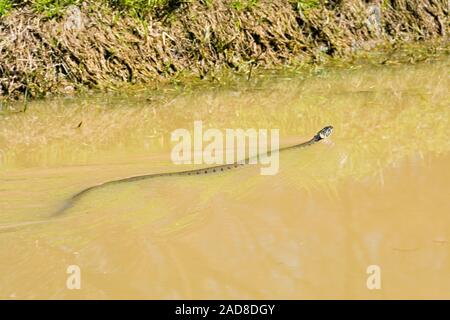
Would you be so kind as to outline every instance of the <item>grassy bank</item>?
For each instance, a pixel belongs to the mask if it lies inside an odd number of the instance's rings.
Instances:
[[[0,99],[35,98],[51,94],[122,86],[126,84],[146,84],[188,77],[215,78],[225,69],[240,72],[250,73],[255,69],[259,69],[320,63],[330,58],[347,57],[378,46],[395,46],[399,44],[428,40],[436,40],[445,47],[448,42],[448,5],[446,0],[390,0],[380,1],[338,0],[334,1],[302,0],[136,0],[81,1],[77,0],[0,0]]]

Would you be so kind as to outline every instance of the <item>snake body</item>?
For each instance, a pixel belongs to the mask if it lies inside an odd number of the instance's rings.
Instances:
[[[101,184],[89,187],[75,194],[67,200],[65,202],[62,207],[49,216],[53,217],[61,215],[76,204],[81,198],[90,192],[110,185],[129,182],[133,182],[147,179],[151,179],[160,177],[179,176],[193,176],[211,173],[220,173],[248,164],[251,158],[247,158],[244,160],[231,164],[219,165],[200,169],[196,169],[184,171],[149,174],[136,176],[115,180],[105,182]],[[310,146],[331,135],[333,128],[332,126],[326,126],[309,140],[305,142],[298,144],[281,148],[273,152],[278,152],[291,149],[295,149]],[[0,231],[1,233],[14,230],[16,228],[22,226],[43,223],[51,221],[52,220],[43,220],[39,221],[34,221],[4,226],[0,226]]]
[[[213,173],[219,173],[242,166],[247,163],[248,163],[251,158],[246,158],[245,160],[231,164],[219,165],[200,169],[186,170],[188,171],[171,172],[141,175],[105,182],[101,184],[89,187],[77,193],[67,200],[61,208],[52,214],[52,216],[57,216],[62,214],[74,205],[78,200],[91,191],[111,185],[115,184],[138,181],[146,179],[150,179],[162,177],[177,176],[192,176]],[[277,150],[279,152],[285,150],[310,146],[331,135],[333,128],[332,126],[326,126],[321,130],[312,138],[308,141],[295,145],[285,147]]]

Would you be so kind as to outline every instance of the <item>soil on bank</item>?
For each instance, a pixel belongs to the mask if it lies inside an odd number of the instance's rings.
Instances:
[[[206,0],[186,1],[174,0],[154,1],[152,7],[125,8],[121,3],[139,3],[143,1],[58,1],[63,4],[56,9],[40,8],[36,4],[53,2],[40,0],[24,1],[0,0],[1,4],[9,4],[0,13],[0,100],[41,97],[51,94],[122,86],[128,84],[152,84],[185,77],[214,78],[223,70],[251,73],[253,69],[303,65],[320,62],[330,57],[344,57],[382,45],[394,46],[398,44],[429,40],[436,40],[443,48],[448,48],[448,0],[373,0],[369,1],[351,0],[322,1],[318,0]]]

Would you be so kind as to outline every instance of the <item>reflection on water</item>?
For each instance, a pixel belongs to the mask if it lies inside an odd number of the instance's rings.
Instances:
[[[412,66],[364,67],[347,70],[331,70],[318,76],[262,77],[225,87],[156,93],[143,91],[130,96],[110,95],[33,102],[26,113],[2,115],[0,122],[0,298],[450,298],[450,202],[446,199],[450,184],[449,97],[448,58],[438,62]],[[111,180],[135,175],[188,169],[170,163],[170,132],[177,128],[192,128],[193,120],[202,120],[207,128],[280,128],[281,146],[297,143],[308,139],[325,125],[332,124],[336,129],[329,142],[321,142],[308,148],[280,153],[280,172],[274,176],[261,176],[257,167],[240,168],[223,174],[197,177],[164,177],[108,186],[89,193],[62,216],[49,217],[68,197],[87,187]],[[79,265],[82,273],[82,290],[68,290],[66,286],[68,265]],[[382,273],[382,290],[368,290],[366,268],[370,265],[379,265]]]

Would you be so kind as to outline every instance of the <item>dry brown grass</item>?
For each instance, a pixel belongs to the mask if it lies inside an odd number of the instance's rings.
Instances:
[[[226,68],[238,71],[250,71],[253,67],[268,68],[281,65],[295,65],[318,61],[330,56],[346,56],[360,49],[369,49],[378,43],[393,43],[434,38],[448,39],[448,5],[446,0],[389,0],[382,4],[382,29],[379,33],[367,22],[370,3],[357,0],[334,1],[331,5],[301,11],[288,0],[261,0],[256,5],[240,10],[232,7],[231,0],[218,0],[206,5],[198,1],[183,2],[171,13],[140,19],[122,15],[100,2],[92,1],[81,9],[83,22],[80,30],[67,28],[68,16],[55,19],[49,19],[27,7],[15,10],[0,20],[0,99],[31,98],[87,88],[103,88],[132,83],[149,84],[186,75],[194,75],[201,78],[214,76],[217,71]]]

